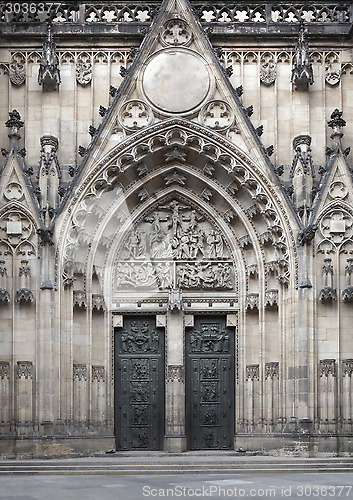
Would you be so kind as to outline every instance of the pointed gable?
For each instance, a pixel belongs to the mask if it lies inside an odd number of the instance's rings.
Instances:
[[[268,176],[272,175],[272,165],[269,159],[274,147],[265,149],[260,140],[261,130],[255,130],[249,118],[250,112],[244,108],[237,93],[233,88],[212,47],[204,31],[195,16],[188,0],[164,0],[157,16],[144,40],[132,65],[127,72],[125,79],[120,88],[114,92],[115,96],[109,109],[101,111],[104,117],[88,148],[80,147],[80,154],[85,157],[80,168],[88,174],[90,167],[98,159],[105,155],[120,142],[132,134],[172,118],[177,118],[200,125],[224,136],[254,160]]]
[[[340,205],[352,206],[353,200],[353,189],[351,172],[346,160],[346,157],[351,148],[343,148],[342,141],[343,134],[342,129],[346,124],[342,117],[342,113],[337,109],[332,112],[331,119],[328,124],[333,130],[331,137],[333,140],[333,145],[326,150],[327,159],[326,166],[324,169],[320,193],[317,203],[316,212],[319,218],[321,212],[329,210],[329,206]]]

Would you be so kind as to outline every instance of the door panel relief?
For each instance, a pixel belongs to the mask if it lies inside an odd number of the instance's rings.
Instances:
[[[124,329],[117,328],[115,334],[115,410],[116,444],[118,450],[132,450],[136,449],[155,450],[161,449],[164,430],[164,341],[162,330],[155,328],[155,316],[133,316],[124,318]]]
[[[225,317],[221,316],[206,317],[195,317],[195,327],[186,331],[187,375],[187,415],[189,448],[193,450],[202,449],[233,449],[234,423],[234,335],[230,328],[225,328]]]

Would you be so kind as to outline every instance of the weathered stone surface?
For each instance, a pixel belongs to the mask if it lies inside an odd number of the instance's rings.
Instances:
[[[332,2],[321,11],[317,5],[249,2],[247,6],[223,2],[201,3],[169,0],[158,13],[159,1],[134,3],[128,0],[123,4],[62,3],[57,12],[10,13],[9,3],[1,7],[0,24],[4,40],[0,54],[0,145],[2,149],[0,195],[0,452],[2,456],[64,456],[113,450],[124,418],[132,422],[132,449],[149,449],[145,380],[152,381],[161,403],[151,418],[161,418],[159,447],[176,453],[190,448],[190,378],[199,377],[200,426],[208,431],[200,437],[201,448],[214,447],[217,417],[213,402],[234,383],[235,389],[228,395],[233,406],[230,447],[306,455],[353,452],[352,400],[353,192],[349,144],[353,142],[352,122],[353,63],[349,31],[351,24],[349,3]],[[49,18],[53,20],[47,48],[55,50],[55,68],[45,67],[41,47]],[[218,374],[224,352],[231,357],[232,381],[220,391]],[[153,379],[157,337],[164,340],[161,369]],[[37,80],[39,64],[53,82],[44,92]],[[187,340],[189,332],[199,365],[188,366]],[[123,391],[114,390],[125,373],[133,374]],[[295,51],[302,18],[307,32]],[[306,76],[295,91],[290,78],[295,67],[293,83]],[[131,315],[141,320],[138,329]],[[119,411],[122,403],[130,414]]]

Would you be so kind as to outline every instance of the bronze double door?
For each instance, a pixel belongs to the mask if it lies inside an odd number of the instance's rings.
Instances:
[[[164,330],[156,328],[155,315],[141,316],[124,316],[124,327],[115,329],[115,422],[116,444],[118,450],[163,450],[165,403],[165,381]],[[195,316],[194,327],[186,329],[185,335],[186,393],[186,429],[188,448],[192,450],[213,449],[229,449],[233,448],[234,424],[234,332],[226,326],[225,316],[206,316]]]

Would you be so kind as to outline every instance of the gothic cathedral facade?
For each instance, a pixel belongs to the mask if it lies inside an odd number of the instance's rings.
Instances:
[[[344,455],[353,452],[353,198],[351,146],[353,138],[353,86],[352,3],[344,0],[329,2],[246,2],[185,0],[98,2],[68,0],[60,3],[1,2],[0,10],[0,141],[2,149],[0,196],[0,456],[8,457],[85,455],[112,450],[123,451],[250,450],[265,453],[294,453],[313,456],[325,453]]]

